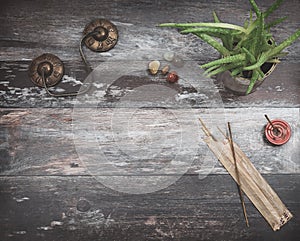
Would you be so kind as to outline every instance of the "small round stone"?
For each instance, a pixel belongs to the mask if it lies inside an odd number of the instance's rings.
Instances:
[[[169,65],[167,65],[163,67],[161,71],[162,74],[165,75],[169,72],[170,68]]]
[[[153,75],[157,74],[158,71],[160,66],[160,62],[156,60],[155,61],[151,61],[149,64],[148,68],[151,74]]]
[[[184,66],[184,60],[180,57],[179,56],[175,56],[172,61],[173,65],[177,67],[179,67],[179,68]]]
[[[166,52],[166,54],[165,52],[163,56],[165,60],[171,62],[174,58],[175,54],[172,52]]]
[[[177,82],[179,78],[178,74],[174,71],[173,71],[169,73],[168,72],[166,79],[168,82],[173,83]]]

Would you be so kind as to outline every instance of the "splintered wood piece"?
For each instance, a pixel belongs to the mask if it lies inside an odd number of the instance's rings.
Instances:
[[[219,160],[236,182],[239,183],[242,190],[270,225],[274,231],[278,230],[293,217],[290,211],[286,207],[275,192],[266,181],[254,166],[248,157],[243,152],[238,145],[233,142],[234,150],[235,150],[236,164],[239,171],[239,179],[237,175],[231,147],[228,139],[222,140],[217,140],[210,132],[202,121],[203,130],[207,137],[204,140],[210,149]]]

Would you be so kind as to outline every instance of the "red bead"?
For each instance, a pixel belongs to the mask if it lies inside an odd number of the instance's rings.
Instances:
[[[168,73],[166,79],[168,82],[173,83],[177,82],[179,78],[179,77],[175,71],[171,71],[173,72]]]

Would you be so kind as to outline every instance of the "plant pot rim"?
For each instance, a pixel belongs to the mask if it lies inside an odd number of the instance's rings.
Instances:
[[[243,77],[235,77],[231,76],[231,72],[229,71],[224,71],[226,72],[221,73],[216,76],[216,79],[223,82],[225,88],[234,94],[239,95],[246,95],[246,92],[250,83],[250,79]],[[270,76],[277,66],[278,63],[272,63],[272,64],[268,70],[264,75],[264,77],[256,81],[251,92],[250,93],[256,92],[256,88],[260,86],[268,76]],[[268,62],[264,63],[265,64]]]

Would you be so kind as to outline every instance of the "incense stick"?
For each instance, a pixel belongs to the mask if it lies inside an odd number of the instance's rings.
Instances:
[[[242,206],[245,219],[247,227],[249,227],[249,223],[247,215],[246,208],[244,200],[243,193],[241,189],[241,186],[239,173],[237,165],[235,153],[234,148],[232,134],[231,129],[230,122],[228,122],[229,139],[230,144],[235,166],[237,181],[237,185],[239,193],[240,199]]]
[[[207,136],[203,139],[211,151],[222,164],[235,181],[241,185],[240,188],[270,225],[274,231],[278,230],[290,220],[293,216],[275,192],[258,171],[251,161],[235,142],[231,141],[234,147],[234,152],[237,160],[236,165],[238,168],[238,178],[237,175],[235,164],[232,153],[232,149],[229,141],[224,143],[224,140],[217,140],[213,138],[208,128],[204,124],[202,120],[201,122],[203,131]]]
[[[272,122],[266,114],[264,115],[267,120],[272,127],[273,129],[277,129],[276,128],[273,124]]]

